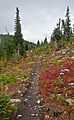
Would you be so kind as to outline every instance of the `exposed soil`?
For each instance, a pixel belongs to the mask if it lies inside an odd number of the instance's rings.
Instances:
[[[39,117],[39,104],[40,100],[39,102],[38,86],[38,82],[40,70],[39,59],[36,60],[35,68],[33,69],[33,73],[31,75],[31,79],[32,79],[30,84],[27,89],[27,92],[23,94],[23,101],[20,108],[18,109],[17,114],[15,120],[40,120]]]

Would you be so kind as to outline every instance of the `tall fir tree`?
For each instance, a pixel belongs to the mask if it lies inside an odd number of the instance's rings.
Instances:
[[[15,29],[14,37],[14,41],[16,48],[17,52],[18,51],[18,47],[20,43],[19,53],[22,55],[24,54],[24,47],[23,42],[24,42],[22,33],[21,32],[21,26],[20,22],[19,11],[18,6],[16,9],[16,13],[15,26],[14,31]]]
[[[69,14],[70,14],[69,11],[69,5],[67,8],[66,16],[65,14],[66,20],[64,25],[65,29],[65,33],[64,31],[66,39],[69,40],[71,36],[72,32],[71,26],[71,22]]]
[[[38,39],[37,44],[37,46],[40,46],[40,41]]]
[[[44,44],[45,44],[49,43],[47,41],[47,37],[45,37]]]
[[[56,28],[55,28],[51,37],[51,41],[54,42],[59,42],[61,38],[62,34],[62,32],[60,28],[60,19],[59,17],[59,22],[57,23]]]

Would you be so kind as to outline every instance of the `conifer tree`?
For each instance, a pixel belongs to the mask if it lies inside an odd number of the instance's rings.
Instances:
[[[65,24],[65,36],[67,40],[71,37],[72,32],[71,27],[71,23],[69,22],[71,22],[69,14],[70,14],[69,11],[69,5],[67,8],[66,16],[65,14],[66,20],[64,26]]]
[[[56,26],[56,28],[55,28],[51,37],[51,41],[54,42],[59,42],[61,38],[62,34],[62,32],[60,28],[60,18],[59,21]]]
[[[40,46],[40,41],[38,39],[37,44],[37,46]]]
[[[15,27],[14,31],[15,29],[14,38],[14,42],[16,46],[16,50],[18,50],[18,46],[17,48],[18,44],[20,44],[20,51],[19,52],[22,56],[24,52],[24,47],[23,42],[24,42],[22,33],[21,32],[21,24],[20,23],[19,10],[17,6],[16,11],[16,16],[15,23]]]
[[[27,47],[29,47],[27,41],[25,44],[25,49],[27,52],[29,48]]]
[[[45,44],[49,43],[47,41],[47,37],[45,37],[44,44]]]

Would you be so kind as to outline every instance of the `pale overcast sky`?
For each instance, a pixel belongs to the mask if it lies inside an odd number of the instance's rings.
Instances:
[[[64,18],[66,11],[67,6],[70,6],[70,15],[73,23],[74,15],[74,0],[0,0],[0,34],[5,33],[6,33],[5,28],[6,27],[8,31],[8,32],[13,34],[14,32],[14,26],[15,26],[14,22],[16,10],[17,5],[18,6],[20,11],[20,15],[22,31],[24,39],[29,41],[34,42],[36,43],[38,40],[42,41],[46,37],[47,37],[49,42],[50,38],[50,37],[55,26],[56,26],[56,22],[57,24],[59,18]]]

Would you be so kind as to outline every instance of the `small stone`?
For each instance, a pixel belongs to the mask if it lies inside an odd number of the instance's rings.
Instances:
[[[61,53],[63,54],[67,53],[65,52],[65,51]]]
[[[18,93],[21,93],[20,89],[19,91],[18,89]]]
[[[31,114],[32,117],[35,117],[35,114]]]
[[[19,99],[12,99],[10,100],[13,104],[13,102],[21,102],[21,100]]]
[[[74,86],[74,83],[70,83],[70,85]]]
[[[29,106],[30,107],[31,107],[30,103]]]
[[[31,83],[34,84],[34,82]]]
[[[22,115],[17,115],[17,119],[19,117],[22,117]]]
[[[64,73],[60,73],[60,75],[64,75]]]
[[[54,54],[51,55],[54,56]]]
[[[63,72],[64,72],[64,70],[60,70]]]
[[[33,50],[29,51],[32,52],[32,51]]]
[[[64,60],[66,58],[64,57],[61,59]]]
[[[28,77],[23,80],[24,82],[28,80]]]
[[[19,95],[22,97],[23,95],[24,94]]]
[[[34,75],[32,72],[32,77]]]
[[[27,97],[24,101],[25,102],[29,101],[28,100]]]
[[[36,107],[35,110],[37,109]]]
[[[38,100],[37,103],[40,104],[40,100]]]
[[[69,105],[73,105],[72,102],[74,102],[74,100],[70,98],[65,100],[67,101],[66,102],[70,103],[69,104]]]
[[[32,97],[30,96],[28,95],[28,97]]]
[[[61,70],[62,72],[66,71],[69,72],[69,70],[67,69],[63,69],[65,70]]]
[[[74,59],[74,56],[70,57],[73,59]]]
[[[69,70],[67,69],[65,69],[63,70],[69,72]]]
[[[38,116],[38,114],[35,115]]]
[[[27,88],[24,89],[27,91]]]
[[[30,87],[31,89],[33,88],[31,87]]]
[[[61,94],[57,94],[57,97],[61,96]]]

